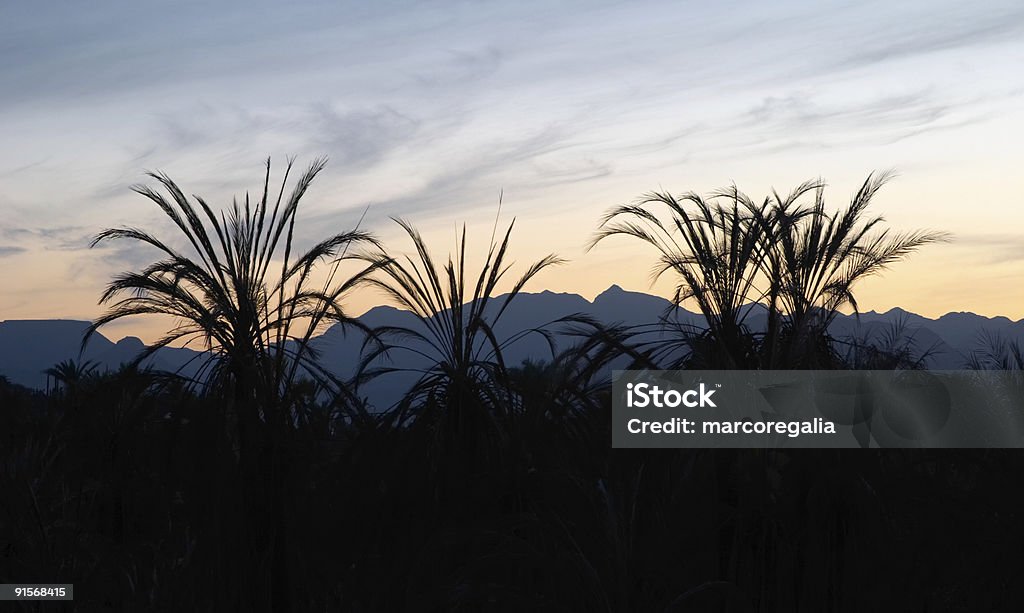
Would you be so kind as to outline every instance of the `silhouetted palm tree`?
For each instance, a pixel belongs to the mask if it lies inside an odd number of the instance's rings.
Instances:
[[[968,360],[968,365],[971,369],[980,370],[1024,371],[1024,344],[1016,340],[1009,340],[1000,334],[987,331],[983,331],[978,340],[978,348],[973,351]]]
[[[45,370],[48,380],[52,378],[53,382],[53,392],[70,392],[78,387],[89,377],[95,373],[98,364],[90,360],[78,362],[72,359],[67,359]]]
[[[437,264],[418,231],[406,221],[395,219],[413,241],[417,257],[394,258],[382,252],[370,259],[371,263],[380,269],[380,274],[367,278],[369,283],[383,290],[397,305],[414,313],[423,325],[423,330],[400,327],[379,328],[378,334],[402,339],[401,343],[385,346],[367,356],[367,364],[381,356],[397,351],[413,352],[426,359],[429,365],[418,371],[421,376],[408,394],[406,404],[444,405],[455,415],[472,406],[495,408],[508,405],[494,394],[503,394],[507,383],[507,369],[503,356],[503,347],[519,338],[499,339],[494,330],[509,305],[530,279],[547,267],[562,262],[555,255],[549,255],[530,265],[501,300],[493,294],[512,266],[506,262],[509,241],[514,223],[509,225],[500,243],[493,240],[478,274],[468,271],[466,263],[466,235],[464,227],[459,240],[459,250],[454,261],[450,255],[443,267]],[[385,367],[369,373],[374,375],[394,369]]]
[[[231,394],[230,408],[236,418],[241,469],[246,483],[267,482],[269,504],[280,505],[282,478],[287,469],[282,440],[295,418],[290,408],[282,403],[299,374],[332,381],[316,360],[310,338],[329,323],[352,323],[340,305],[343,298],[375,266],[362,264],[354,274],[342,274],[341,265],[360,256],[352,249],[377,245],[368,233],[356,230],[335,234],[299,254],[295,253],[294,236],[298,207],[311,182],[325,166],[325,159],[318,159],[302,174],[286,198],[285,192],[293,162],[289,161],[279,190],[270,191],[271,164],[267,161],[261,197],[252,203],[249,195],[218,216],[201,197],[193,196],[194,204],[166,174],[150,173],[166,194],[144,185],[132,188],[156,204],[175,225],[189,246],[185,251],[151,233],[135,228],[106,229],[95,238],[93,245],[112,240],[131,240],[154,247],[163,258],[139,271],[126,272],[113,279],[99,301],[110,309],[92,324],[86,337],[103,325],[125,317],[147,314],[174,316],[177,326],[138,357],[137,362],[173,342],[202,341],[212,358],[203,368],[204,381]],[[271,526],[274,536],[274,610],[281,610],[287,600],[282,582],[282,525]],[[314,274],[321,265],[327,268],[322,278]],[[283,523],[279,511],[272,522]]]
[[[493,233],[486,257],[478,272],[469,271],[466,260],[466,232],[464,227],[459,238],[458,253],[439,266],[419,232],[408,221],[396,220],[413,242],[417,256],[393,257],[382,251],[369,259],[380,270],[367,281],[385,292],[396,305],[417,315],[419,327],[386,327],[375,330],[386,342],[365,356],[363,378],[370,378],[397,371],[413,371],[417,378],[393,413],[400,424],[411,416],[430,442],[426,451],[438,470],[451,472],[438,480],[442,489],[462,487],[459,471],[480,469],[503,450],[515,401],[503,349],[529,331],[523,331],[508,339],[499,339],[494,329],[515,297],[532,278],[546,268],[562,261],[551,254],[528,266],[502,299],[494,294],[513,266],[506,260],[514,221],[498,242]],[[411,369],[376,365],[394,353],[405,353],[405,359],[415,359],[422,365]]]
[[[761,296],[755,295],[755,283],[766,254],[763,243],[764,229],[753,214],[754,210],[764,211],[735,187],[713,193],[707,200],[692,191],[679,197],[661,191],[648,194],[635,203],[614,208],[604,216],[599,230],[590,247],[611,236],[624,235],[638,238],[655,247],[661,254],[652,274],[654,281],[670,271],[678,277],[672,302],[676,305],[693,298],[707,323],[707,331],[693,335],[691,340],[698,354],[706,357],[704,367],[747,368],[756,366],[756,353],[744,321],[749,311],[742,307]],[[661,218],[662,211],[668,215],[668,219]]]
[[[910,329],[907,318],[903,315],[880,331],[870,329],[846,339],[835,339],[836,344],[845,346],[846,351],[842,358],[842,364],[844,368],[863,370],[917,370],[926,368],[928,360],[940,350],[938,341],[927,347],[918,346],[916,335],[917,331]]]
[[[892,175],[869,175],[846,210],[826,211],[821,181],[806,181],[783,198],[776,192],[758,204],[733,186],[713,193],[707,200],[692,192],[678,198],[666,193],[652,193],[634,204],[615,207],[605,216],[591,247],[609,236],[628,235],[657,247],[661,255],[653,277],[672,272],[679,277],[673,301],[676,305],[693,298],[707,322],[707,330],[696,332],[681,330],[691,353],[684,363],[668,364],[705,368],[798,367],[835,365],[836,359],[826,330],[841,306],[858,307],[852,289],[861,279],[876,274],[924,245],[949,239],[946,233],[926,231],[897,233],[881,228],[883,217],[866,217],[866,209],[875,193]],[[752,303],[765,303],[769,311],[764,334],[754,334],[744,325]],[[800,204],[802,196],[813,192],[816,196],[811,206]],[[669,213],[664,221],[658,208]]]
[[[950,239],[947,233],[922,230],[898,233],[882,227],[883,216],[868,216],[867,209],[878,190],[892,177],[892,173],[870,174],[845,209],[830,212],[825,209],[823,184],[814,185],[815,200],[807,215],[775,224],[775,231],[765,245],[772,266],[765,271],[779,286],[779,309],[786,321],[788,365],[822,366],[820,351],[822,338],[841,307],[850,306],[857,313],[858,305],[852,290],[858,282],[880,272],[925,245]]]
[[[195,205],[188,200],[179,186],[164,174],[149,174],[168,192],[166,196],[145,185],[132,188],[156,203],[182,233],[192,252],[181,251],[150,233],[134,228],[108,229],[97,236],[92,245],[111,240],[127,239],[145,243],[162,252],[163,258],[140,271],[123,273],[109,284],[100,302],[111,308],[91,325],[89,334],[115,320],[144,313],[174,316],[178,325],[165,336],[148,347],[140,359],[173,342],[201,340],[216,358],[209,366],[234,383],[237,404],[252,409],[258,391],[263,399],[279,396],[303,366],[322,373],[310,359],[314,350],[307,340],[330,322],[352,323],[341,307],[341,299],[366,275],[367,268],[347,277],[338,273],[343,261],[358,258],[350,248],[377,244],[368,233],[356,230],[333,235],[301,254],[293,253],[294,226],[300,200],[317,174],[324,168],[325,159],[319,159],[299,178],[287,200],[283,196],[292,165],[290,161],[276,197],[270,190],[270,163],[268,159],[262,197],[252,204],[247,193],[243,207],[236,201],[228,212],[217,216],[202,198],[194,195]],[[329,267],[326,282],[312,274],[322,263]]]

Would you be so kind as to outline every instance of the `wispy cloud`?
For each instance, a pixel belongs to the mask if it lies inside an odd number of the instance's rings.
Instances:
[[[968,234],[957,236],[956,244],[971,250],[969,256],[973,254],[972,260],[989,264],[1010,264],[1018,262],[1024,262],[1024,241],[1020,234],[1006,232],[1002,233]]]
[[[844,47],[848,50],[832,68],[857,68],[882,62],[891,62],[918,57],[929,54],[980,46],[990,46],[1017,40],[1024,34],[1024,6],[1017,2],[995,2],[986,5],[984,9],[963,4],[941,7],[925,4],[917,5],[884,18],[879,14],[863,29],[862,44]]]
[[[0,238],[16,243],[5,248],[12,250],[7,254],[21,253],[31,248],[40,250],[75,251],[87,248],[94,232],[83,226],[59,226],[46,228],[42,227],[29,228],[8,226],[0,229]]]
[[[367,225],[376,230],[392,214],[429,224],[495,207],[499,190],[553,229],[624,196],[655,187],[670,172],[698,190],[712,176],[793,172],[815,177],[830,167],[859,174],[870,167],[913,164],[918,182],[954,182],[946,168],[960,168],[964,156],[997,165],[1018,154],[992,136],[1020,133],[1024,81],[1017,68],[1024,59],[1024,7],[1018,0],[989,2],[983,7],[950,1],[778,3],[569,2],[473,3],[448,1],[420,4],[255,1],[243,7],[195,2],[135,3],[119,0],[99,5],[7,3],[0,10],[0,132],[6,136],[0,155],[0,258],[29,250],[75,252],[101,227],[124,224],[161,228],[160,213],[129,190],[149,170],[166,171],[186,189],[219,205],[260,186],[262,160],[273,155],[276,172],[290,153],[301,161],[324,154],[332,161],[309,195],[308,231],[349,226],[368,203],[372,205]],[[95,276],[146,261],[150,254],[111,245],[79,261],[100,267]],[[962,248],[982,255],[993,249],[1019,262],[1011,240],[964,242]],[[945,226],[971,225],[971,212],[949,207]],[[552,230],[544,240],[559,241],[563,233]],[[1016,178],[999,189],[1014,192]]]

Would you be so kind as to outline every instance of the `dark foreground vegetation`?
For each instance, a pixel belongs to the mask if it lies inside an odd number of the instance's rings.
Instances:
[[[322,162],[300,177],[289,196],[267,187],[221,216],[161,175],[162,191],[139,188],[169,216],[182,238],[165,241],[136,229],[110,229],[97,239],[147,242],[161,255],[152,266],[117,277],[102,298],[111,308],[96,326],[139,313],[173,314],[179,323],[159,344],[196,339],[211,351],[199,381],[128,365],[110,374],[70,361],[54,367],[55,390],[42,394],[0,381],[0,582],[74,582],[74,603],[21,603],[23,610],[136,611],[940,611],[1019,610],[1024,601],[1018,582],[1024,550],[1021,484],[1024,459],[1008,450],[688,451],[611,450],[607,365],[616,360],[641,368],[917,368],[923,353],[908,343],[842,343],[828,335],[828,324],[839,308],[855,304],[853,285],[943,235],[926,232],[894,235],[864,211],[885,178],[869,178],[848,207],[830,213],[815,182],[757,203],[731,188],[707,198],[658,194],[610,213],[597,237],[628,234],[658,248],[661,269],[678,279],[677,301],[693,299],[708,325],[692,330],[667,320],[632,330],[575,317],[550,325],[572,337],[544,361],[507,365],[492,327],[525,284],[559,259],[546,257],[508,280],[511,227],[495,234],[483,265],[467,265],[465,235],[454,255],[438,263],[413,227],[402,222],[414,246],[411,257],[397,257],[360,229],[340,233],[299,254],[292,239],[298,203]],[[423,329],[369,330],[364,369],[342,381],[318,363],[310,339],[328,324],[356,325],[342,309],[346,295],[375,287],[421,317]],[[429,359],[417,382],[396,406],[376,406],[358,393],[365,379],[392,376],[403,350]],[[771,314],[765,331],[747,328],[743,304],[762,302]],[[976,366],[1020,367],[1019,352],[1000,347]]]

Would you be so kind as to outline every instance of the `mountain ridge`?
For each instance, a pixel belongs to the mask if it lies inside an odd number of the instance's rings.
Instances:
[[[116,368],[134,358],[145,345],[139,338],[128,335],[115,342],[98,331],[80,356],[81,336],[91,322],[71,319],[0,320],[0,375],[27,387],[45,389],[46,382],[45,370],[64,360],[92,360],[100,370]],[[501,338],[507,338],[520,331],[534,329],[571,314],[587,315],[605,324],[615,323],[631,326],[654,323],[669,313],[684,324],[702,325],[703,317],[684,308],[672,307],[671,301],[659,296],[625,289],[614,284],[589,300],[577,294],[544,290],[537,292],[520,292],[494,331]],[[934,319],[894,307],[883,313],[871,310],[855,315],[838,314],[831,331],[838,337],[878,334],[902,320],[924,350],[930,346],[938,347],[941,353],[928,364],[933,368],[950,369],[962,368],[983,334],[996,334],[1008,340],[1024,341],[1024,319],[1015,321],[1004,316],[988,317],[964,311],[952,311]],[[335,324],[316,337],[314,344],[321,353],[321,362],[338,375],[345,376],[354,370],[359,361],[362,332],[343,329]],[[387,304],[375,306],[356,318],[366,326],[418,326],[418,320],[411,312]],[[198,366],[195,359],[199,352],[190,348],[168,348],[160,349],[146,364],[165,370],[184,368],[182,375],[191,375]],[[547,341],[538,334],[528,334],[508,348],[507,363],[518,364],[524,359],[546,359],[551,356]],[[748,325],[755,330],[763,327],[765,306],[753,302],[748,306]],[[503,294],[492,299],[492,304],[499,304],[505,299]],[[570,341],[557,335],[560,348]],[[385,387],[395,388],[395,381]]]

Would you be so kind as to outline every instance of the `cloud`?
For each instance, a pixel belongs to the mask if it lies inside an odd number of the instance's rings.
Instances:
[[[983,234],[976,234],[956,235],[955,244],[968,248],[973,256],[974,260],[988,264],[1003,264],[1019,262],[1024,262],[1024,243],[1020,234],[1004,233],[987,233]]]
[[[373,205],[374,216],[389,215],[413,216],[428,213],[432,216],[445,215],[454,209],[465,210],[481,206],[494,206],[497,202],[497,195],[510,171],[520,173],[541,157],[572,144],[573,132],[558,126],[546,126],[518,138],[500,138],[490,139],[466,149],[445,164],[433,167],[422,186],[403,196]],[[526,183],[533,179],[540,179],[548,185],[567,180],[566,176],[558,177],[558,171],[533,168],[532,176],[517,176],[519,182]],[[486,202],[467,202],[466,194],[491,193],[494,199]],[[580,170],[571,171],[578,180]],[[599,169],[597,175],[605,172]]]
[[[849,51],[832,68],[857,68],[883,62],[892,62],[933,53],[1016,40],[1024,33],[1024,6],[1017,2],[1003,7],[991,6],[982,11],[973,6],[959,5],[943,10],[926,3],[919,7],[925,10],[908,11],[906,15],[890,16],[884,20],[876,18],[871,27],[863,29],[862,44],[845,46]]]
[[[995,111],[981,106],[982,100],[958,101],[932,89],[922,89],[909,92],[882,92],[875,96],[837,98],[829,92],[818,93],[806,91],[764,97],[758,102],[719,121],[694,125],[681,131],[690,141],[705,144],[701,151],[715,159],[725,156],[757,154],[762,155],[797,150],[847,149],[857,146],[884,146],[932,132],[956,130],[986,121],[996,115]]]
[[[950,103],[927,91],[884,95],[861,101],[838,101],[820,102],[808,95],[796,94],[784,97],[769,97],[750,110],[745,118],[739,122],[738,130],[755,129],[761,134],[785,135],[791,138],[810,138],[819,140],[825,145],[840,146],[862,143],[887,143],[945,127],[961,106]],[[973,117],[972,121],[981,121],[982,117]],[[962,121],[954,125],[964,125]]]
[[[478,51],[456,50],[446,50],[447,61],[439,62],[430,67],[415,73],[414,80],[418,85],[427,90],[437,90],[453,88],[480,81],[495,74],[501,65],[503,58],[503,51],[491,44]]]
[[[10,246],[0,245],[0,258],[6,257],[19,254],[25,252],[25,248],[16,246]]]
[[[390,151],[417,138],[422,121],[399,112],[388,106],[365,109],[340,110],[328,104],[317,104],[301,122],[308,131],[308,138],[314,147],[322,148],[333,161],[346,168],[359,169],[371,166],[380,160]]]
[[[0,171],[0,177],[6,178],[15,176],[32,171],[37,171],[44,170],[50,158],[45,158],[17,166],[8,170]]]
[[[11,250],[6,255],[18,253],[25,251],[32,246],[43,250],[66,251],[75,251],[88,248],[90,242],[95,231],[89,229],[85,226],[69,225],[49,228],[8,227],[0,229],[0,238],[18,243],[4,248]]]
[[[419,138],[423,121],[388,105],[352,106],[323,101],[308,104],[260,109],[205,103],[161,114],[149,125],[144,142],[153,143],[145,150],[136,152],[124,162],[117,178],[108,182],[94,193],[98,198],[120,193],[133,182],[125,182],[126,175],[133,173],[141,177],[142,164],[148,164],[161,168],[170,161],[176,166],[202,168],[192,175],[200,180],[214,178],[216,186],[234,188],[246,186],[253,175],[253,169],[237,162],[253,157],[253,151],[294,153],[300,156],[327,155],[339,172],[358,171],[373,166],[395,149],[409,146]]]
[[[127,93],[188,87],[207,81],[285,69],[289,64],[301,66],[310,50],[309,35],[326,28],[343,26],[347,18],[359,22],[360,12],[332,6],[314,7],[288,7],[272,2],[253,2],[240,10],[228,9],[214,10],[200,2],[152,2],[144,6],[128,2],[109,2],[100,7],[87,8],[76,2],[65,2],[63,7],[40,10],[25,6],[5,7],[5,18],[0,24],[0,39],[4,40],[5,62],[0,67],[0,81],[11,86],[0,89],[0,106],[60,103],[62,99],[74,98],[76,103],[123,96]],[[198,89],[189,89],[187,96],[202,95]]]
[[[868,127],[874,129],[881,124],[885,126],[920,126],[935,122],[947,116],[951,109],[950,105],[939,102],[925,91],[882,96],[858,104],[842,103],[827,105],[816,102],[810,94],[794,94],[783,97],[767,97],[749,111],[746,125],[770,126],[781,131],[790,131],[810,128],[847,129]]]

